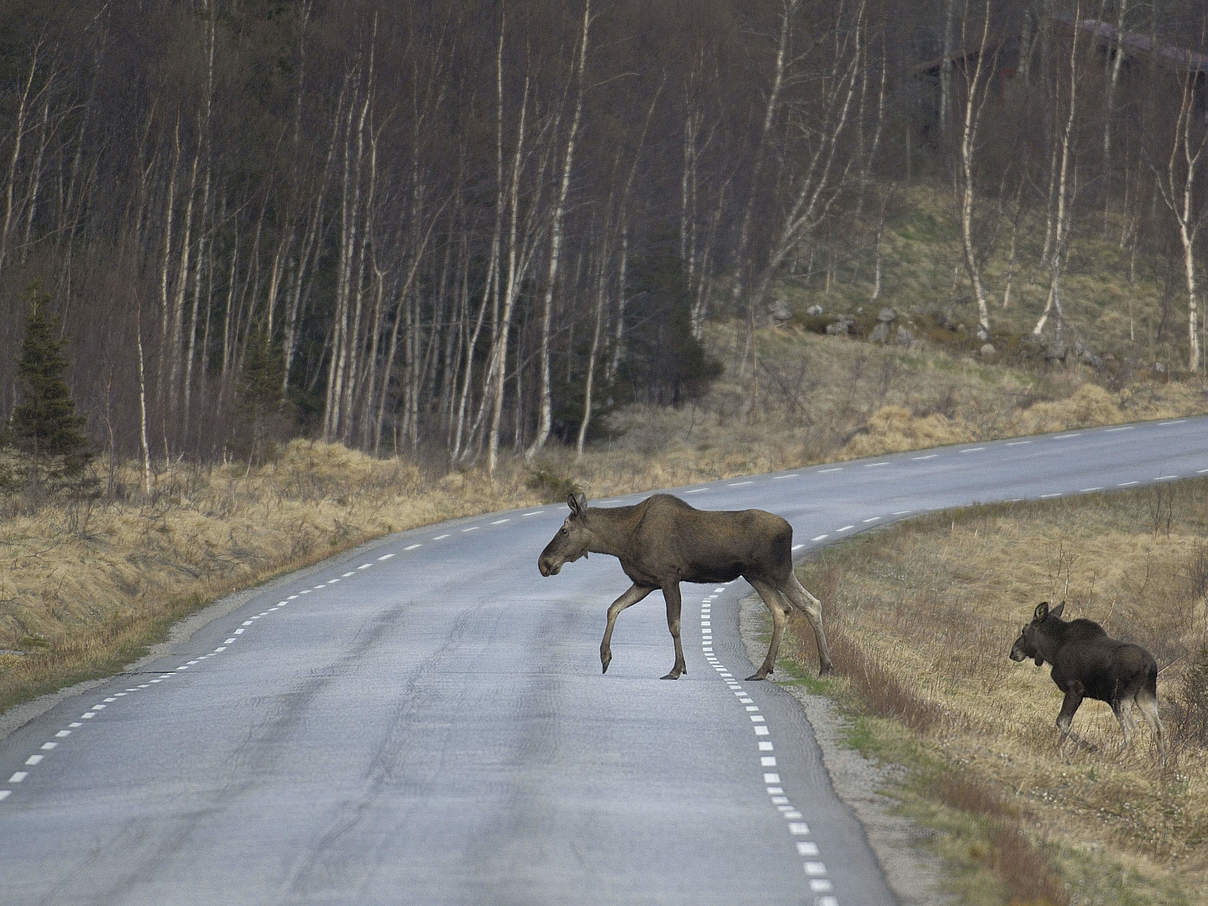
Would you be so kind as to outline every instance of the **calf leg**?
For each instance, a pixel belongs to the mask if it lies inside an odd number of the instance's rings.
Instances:
[[[673,639],[675,655],[675,662],[672,669],[661,679],[678,679],[681,674],[686,674],[686,664],[682,648],[680,632],[681,597],[678,583],[670,583],[662,588],[665,597],[668,627]]]
[[[802,585],[794,573],[790,572],[789,577],[783,589],[789,601],[805,614],[810,623],[814,633],[820,663],[819,670],[820,675],[831,673],[833,669],[823,628],[821,602]]]
[[[1072,720],[1082,701],[1084,696],[1083,690],[1079,684],[1067,689],[1061,710],[1056,720],[1056,724],[1061,734],[1061,740],[1058,751],[1063,751],[1067,741],[1071,740],[1078,744],[1086,745],[1084,741],[1071,730]]]
[[[607,624],[600,648],[600,655],[602,666],[602,672],[606,673],[611,660],[611,640],[616,619],[620,612],[638,602],[648,595],[654,589],[651,587],[641,586],[635,583],[609,606],[607,613]]]
[[[750,681],[764,680],[768,674],[772,673],[779,646],[787,620],[787,606],[779,591],[772,585],[761,580],[753,580],[751,583],[770,611],[773,623],[772,638],[765,659],[757,671],[746,679]]]
[[[1135,700],[1132,696],[1124,699],[1111,701],[1109,704],[1121,728],[1123,739],[1121,754],[1130,747],[1132,735],[1135,725],[1135,720],[1131,712]]]
[[[1149,725],[1156,738],[1160,754],[1164,758],[1167,750],[1164,730],[1158,715],[1158,705],[1156,697],[1149,689],[1143,689],[1137,694],[1135,701],[1143,716]]]

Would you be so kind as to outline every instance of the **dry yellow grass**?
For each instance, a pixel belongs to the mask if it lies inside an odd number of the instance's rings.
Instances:
[[[374,536],[461,515],[503,507],[533,498],[517,468],[490,481],[474,473],[432,481],[413,465],[397,460],[378,460],[336,445],[294,440],[274,463],[258,468],[174,466],[158,475],[154,499],[142,500],[137,476],[131,468],[117,472],[118,496],[90,506],[43,507],[32,513],[9,516],[0,526],[0,653],[0,704],[6,705],[67,679],[119,667],[170,620],[219,595],[255,583],[281,570],[302,566]]]
[[[852,652],[840,671],[876,669],[898,680],[910,701],[888,704],[914,719],[914,737],[944,765],[940,772],[960,776],[1009,809],[1020,829],[1050,850],[1068,884],[1069,903],[1199,903],[1208,901],[1208,772],[1204,768],[1207,740],[1184,701],[1186,677],[1208,643],[1204,614],[1207,577],[1208,483],[1200,481],[1118,495],[1081,498],[1048,504],[1023,504],[928,518],[823,553],[808,569],[805,582],[825,589],[836,649]],[[1040,600],[1067,601],[1066,616],[1096,619],[1113,635],[1138,642],[1155,654],[1160,666],[1159,695],[1172,753],[1161,765],[1147,728],[1140,730],[1131,750],[1122,755],[1119,727],[1106,704],[1086,700],[1075,719],[1073,728],[1096,748],[1059,750],[1055,720],[1062,698],[1045,669],[1010,661],[1006,653]],[[1102,868],[1097,879],[1084,874],[1088,860]]]

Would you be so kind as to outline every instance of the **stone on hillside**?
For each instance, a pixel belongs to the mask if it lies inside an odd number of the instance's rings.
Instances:
[[[833,336],[845,336],[850,334],[854,325],[854,321],[848,317],[841,317],[826,326],[826,334]]]

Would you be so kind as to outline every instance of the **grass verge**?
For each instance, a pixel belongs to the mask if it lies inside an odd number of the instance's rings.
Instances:
[[[1208,775],[1205,771],[1206,633],[1208,482],[1199,480],[1123,493],[1090,495],[1048,502],[1006,504],[927,516],[826,548],[801,569],[801,580],[825,601],[831,652],[839,677],[827,686],[851,717],[849,743],[867,755],[905,766],[904,780],[893,792],[905,814],[932,827],[960,902],[972,904],[1194,904],[1208,901]],[[1096,619],[1114,636],[1138,642],[1153,651],[1161,668],[1158,698],[1172,751],[1162,763],[1147,730],[1140,731],[1129,752],[1121,752],[1121,734],[1107,704],[1086,700],[1074,723],[1093,748],[1060,751],[1054,722],[1062,697],[1044,669],[1006,658],[1013,640],[1039,600],[1067,600],[1067,615]],[[813,660],[811,633],[803,622],[795,624],[784,655],[803,666]]]

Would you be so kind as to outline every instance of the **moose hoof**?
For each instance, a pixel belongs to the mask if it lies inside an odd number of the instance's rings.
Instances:
[[[754,681],[763,681],[766,677],[766,673],[761,671],[757,671],[757,672],[747,677],[745,681],[751,682]]]
[[[824,676],[832,674],[834,670],[833,666],[829,661],[820,665],[819,672],[819,676]]]
[[[666,680],[677,680],[679,677],[681,675],[673,671],[662,676],[661,679]]]

